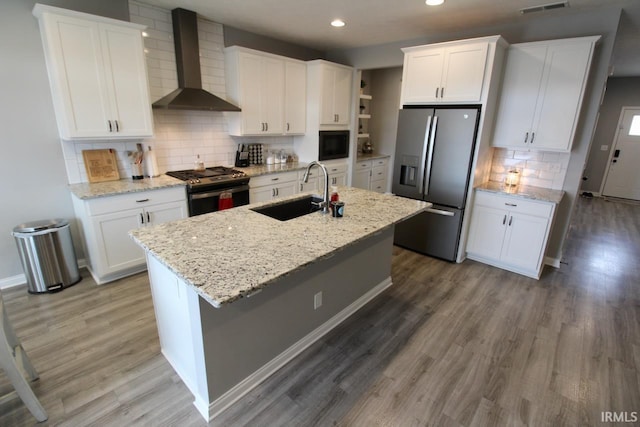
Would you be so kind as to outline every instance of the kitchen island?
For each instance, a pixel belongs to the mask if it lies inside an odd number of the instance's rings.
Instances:
[[[303,197],[299,194],[279,201],[249,205],[132,231],[131,235],[146,251],[153,300],[162,352],[194,395],[196,406],[205,419],[210,420],[393,283],[390,276],[394,224],[414,215],[429,207],[428,203],[341,186],[338,191],[345,204],[345,217],[337,218],[317,212],[282,222],[253,211],[257,207],[275,204]]]

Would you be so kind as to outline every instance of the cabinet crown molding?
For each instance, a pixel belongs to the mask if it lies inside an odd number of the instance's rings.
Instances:
[[[66,16],[89,20],[96,22],[115,25],[124,26],[134,29],[143,30],[148,26],[126,21],[90,14],[57,7],[45,5],[39,3],[35,3],[32,13],[36,18],[40,19],[47,14],[53,14],[61,16]]]

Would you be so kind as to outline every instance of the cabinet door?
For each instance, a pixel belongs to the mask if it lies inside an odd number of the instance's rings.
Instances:
[[[320,180],[317,178],[309,178],[307,182],[306,183],[301,180],[299,184],[299,191],[302,192],[312,191],[315,192],[319,192],[320,188]]]
[[[275,186],[261,186],[263,187],[250,188],[250,203],[264,202],[267,201],[272,200],[273,197],[275,197]]]
[[[467,252],[478,255],[482,257],[495,260],[499,260],[501,256],[505,232],[506,222],[508,218],[508,212],[502,209],[498,209],[481,205],[475,205],[473,209],[469,232],[467,247]]]
[[[185,218],[188,216],[186,202],[173,202],[169,203],[161,204],[145,208],[145,224],[150,225],[155,225],[167,222]]]
[[[354,171],[352,181],[352,186],[358,188],[369,190],[370,188],[370,181],[371,169],[366,169],[362,170],[358,170]]]
[[[109,136],[109,96],[104,77],[105,67],[101,53],[99,27],[97,23],[72,17],[51,15],[47,14],[42,17],[44,36],[45,50],[54,105],[59,131],[63,139],[98,137]]]
[[[547,230],[548,218],[539,217],[523,214],[515,213],[511,213],[507,222],[507,228],[501,256],[502,260],[510,265],[537,272],[542,259]]]
[[[407,104],[440,101],[436,96],[436,91],[440,90],[442,72],[444,61],[444,49],[440,48],[434,48],[406,53],[404,64],[402,87],[402,104]]]
[[[535,138],[531,141],[531,148],[546,150],[553,150],[568,151],[572,143],[582,101],[585,84],[589,69],[591,54],[591,42],[568,42],[564,44],[553,44],[548,47],[545,63],[545,69],[542,79],[533,124],[533,130]]]
[[[242,134],[261,134],[264,130],[263,120],[261,115],[262,101],[260,97],[263,78],[261,66],[262,62],[259,56],[243,53],[239,53],[238,59],[239,65],[239,77],[240,99],[242,130]]]
[[[271,58],[262,58],[262,81],[260,91],[260,115],[265,125],[265,133],[270,134],[280,134],[284,133],[284,62],[280,60]]]
[[[105,72],[107,88],[110,94],[111,120],[118,121],[112,125],[112,136],[122,137],[145,136],[152,136],[153,130],[151,110],[144,54],[144,48],[141,34],[139,30],[106,24],[100,24],[102,47],[106,68]]]
[[[103,247],[91,257],[97,257],[97,263],[92,263],[98,276],[104,276],[142,265],[146,262],[144,252],[129,236],[128,232],[141,226],[144,221],[144,214],[142,209],[133,209],[124,211],[99,215],[92,217],[92,221],[98,245]]]
[[[347,184],[347,174],[345,173],[339,173],[331,175],[330,176],[330,185],[341,186],[346,186]]]
[[[444,64],[441,84],[440,101],[447,102],[479,102],[481,99],[484,79],[488,48],[488,43],[471,43],[447,48]]]
[[[352,74],[351,70],[340,67],[336,67],[324,64],[322,67],[322,81],[320,117],[321,124],[332,125],[344,125],[349,123],[349,118],[351,99],[351,88]]]
[[[543,44],[523,47],[509,47],[506,63],[494,132],[493,145],[501,147],[528,148],[531,137],[531,129],[543,72],[547,47]]]
[[[334,101],[335,93],[334,89],[336,69],[334,68],[323,64],[321,75],[321,87],[320,124],[325,124],[329,125],[336,124],[336,119],[334,107]]]
[[[284,119],[284,131],[288,134],[304,134],[306,130],[306,64],[297,62],[285,61],[285,80]]]
[[[298,191],[298,187],[297,182],[293,181],[294,182],[288,182],[279,184],[275,188],[275,197],[283,197],[295,195]]]
[[[350,121],[350,115],[352,78],[352,74],[351,70],[342,68],[336,68],[335,73],[334,96],[334,110],[337,117],[337,121],[336,124],[348,125]]]

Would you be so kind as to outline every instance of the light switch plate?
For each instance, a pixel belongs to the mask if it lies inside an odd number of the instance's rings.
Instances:
[[[609,147],[608,145],[601,145],[600,150],[603,151],[608,151]]]

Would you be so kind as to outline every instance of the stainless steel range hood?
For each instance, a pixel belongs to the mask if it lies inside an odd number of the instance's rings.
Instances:
[[[182,8],[172,9],[172,14],[178,81],[179,88],[152,104],[153,108],[175,109],[182,110],[234,111],[241,111],[240,108],[206,91],[202,87],[196,13]]]

